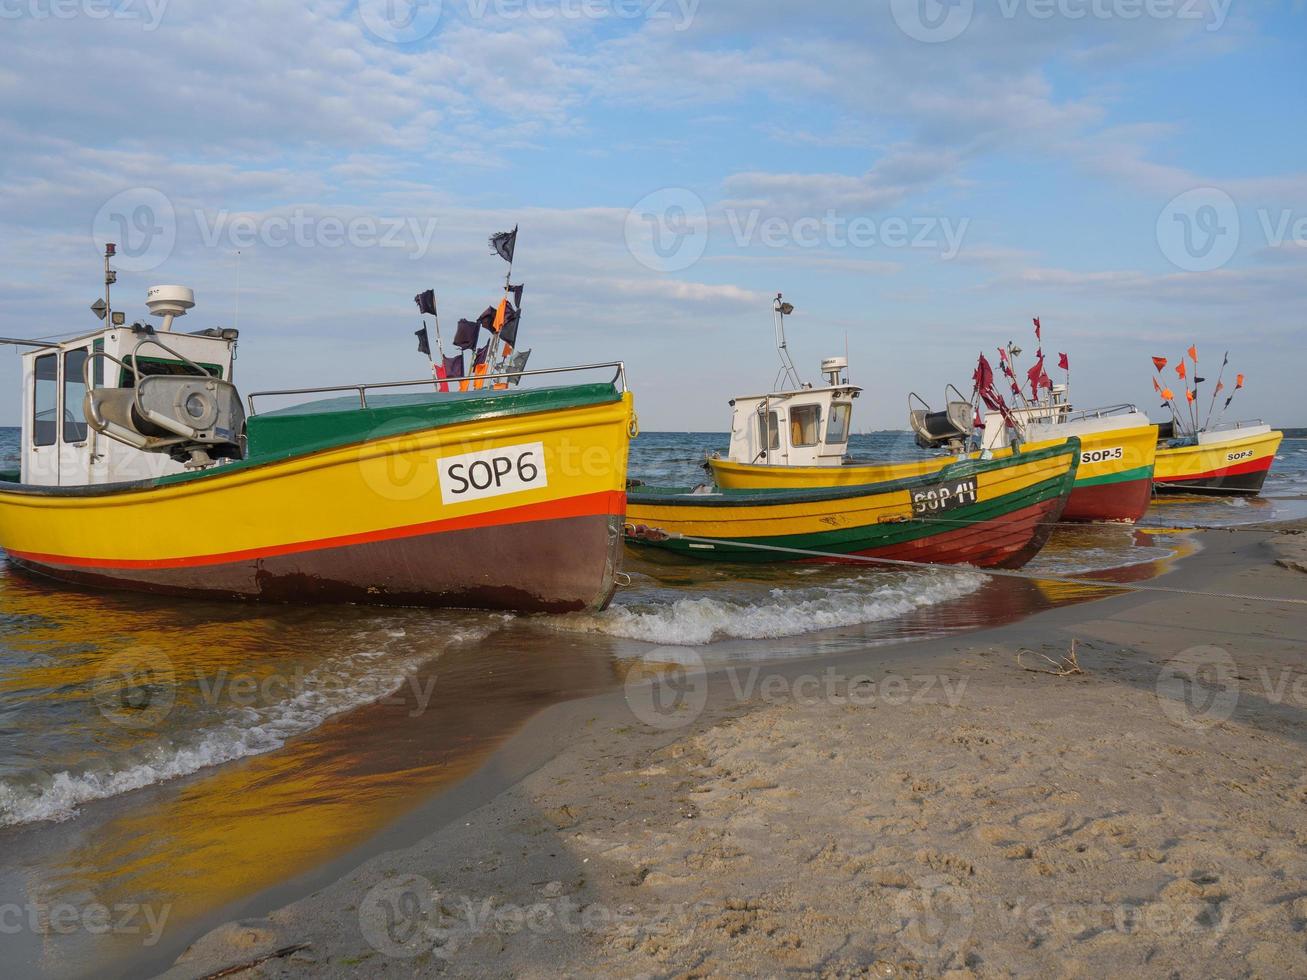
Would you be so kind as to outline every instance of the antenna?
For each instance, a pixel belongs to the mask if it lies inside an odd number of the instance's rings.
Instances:
[[[117,273],[110,268],[110,260],[116,253],[116,244],[106,242],[104,256],[104,314],[102,318],[106,324],[113,326],[112,311],[110,295],[111,291],[111,285],[116,282]]]
[[[793,313],[794,309],[793,304],[783,301],[783,295],[778,292],[774,301],[775,332],[778,354],[782,364],[773,387],[779,389],[783,383],[793,388],[801,388],[802,384],[788,349],[784,331],[784,317]]]
[[[238,248],[235,253],[235,305],[233,319],[233,328],[238,330],[239,324],[240,277],[240,264],[241,252]]]

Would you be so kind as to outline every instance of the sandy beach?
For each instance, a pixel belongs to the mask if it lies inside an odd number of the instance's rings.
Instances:
[[[267,914],[224,925],[195,943],[166,975],[197,978],[237,966],[244,975],[701,976],[813,972],[831,976],[1096,976],[1300,976],[1307,973],[1307,782],[1301,760],[1307,693],[1307,606],[1139,592],[1051,610],[1014,624],[960,636],[872,648],[856,655],[700,671],[694,663],[634,672],[619,692],[553,706],[532,719],[481,772],[503,789],[478,808],[451,819],[448,802],[406,822],[384,850],[330,886]],[[1302,522],[1270,531],[1206,532],[1199,552],[1154,584],[1176,589],[1304,598]],[[1081,673],[1043,673],[1064,658],[1074,640]]]

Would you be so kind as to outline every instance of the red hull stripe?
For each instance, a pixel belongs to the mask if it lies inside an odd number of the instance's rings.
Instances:
[[[35,563],[83,568],[162,569],[218,565],[334,548],[455,531],[538,521],[611,514],[621,515],[625,512],[626,495],[624,491],[602,491],[569,498],[398,528],[392,528],[330,538],[211,555],[160,559],[104,559],[10,551],[17,558]]]
[[[1122,483],[1104,484],[1073,488],[1062,516],[1063,521],[1136,521],[1142,517],[1151,502],[1151,491],[1153,480],[1150,478]]]
[[[1168,478],[1161,478],[1156,482],[1177,482],[1209,479],[1268,471],[1274,460],[1274,455],[1267,456],[1204,472]]]

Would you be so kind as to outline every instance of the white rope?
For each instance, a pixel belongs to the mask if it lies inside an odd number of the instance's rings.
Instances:
[[[1088,587],[1137,592],[1152,592],[1199,597],[1300,605],[1307,605],[1307,599],[1252,595],[1237,593],[1211,592],[1137,583],[1123,583],[1054,575],[1030,573],[1007,569],[986,569],[968,565],[959,567],[989,576],[1064,583]],[[635,538],[646,538],[649,533],[663,535],[667,538],[689,542],[775,552],[799,556],[836,559],[842,562],[860,562],[905,567],[943,567],[940,563],[924,562],[849,554],[833,553],[732,540],[703,538],[655,529],[647,529],[642,535],[638,529],[633,529]]]

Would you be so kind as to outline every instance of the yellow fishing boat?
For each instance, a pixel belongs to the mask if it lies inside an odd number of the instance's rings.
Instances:
[[[628,489],[628,541],[637,546],[665,549],[699,559],[746,561],[839,560],[844,555],[947,564],[965,563],[983,567],[1017,568],[1035,555],[1047,540],[1073,489],[1081,448],[1074,437],[1050,447],[992,460],[958,460],[931,474],[865,485],[775,490],[683,490],[635,487]],[[785,553],[784,549],[822,553],[822,557]]]
[[[1194,436],[1177,435],[1166,425],[1158,446],[1155,480],[1156,489],[1163,492],[1239,495],[1255,495],[1260,493],[1284,435],[1266,425],[1255,423],[1234,423],[1230,427],[1201,432]]]
[[[1219,420],[1244,385],[1245,375],[1237,373],[1234,385],[1218,410],[1217,400],[1224,388],[1224,374],[1230,360],[1226,352],[1204,418],[1199,411],[1199,387],[1206,379],[1200,377],[1197,347],[1191,345],[1173,366],[1177,382],[1164,382],[1155,377],[1152,385],[1171,414],[1171,421],[1160,424],[1157,452],[1156,486],[1159,491],[1204,494],[1255,495],[1260,492],[1284,435],[1258,420],[1222,424]],[[1159,376],[1168,366],[1168,359],[1158,355],[1151,359]],[[1168,385],[1182,383],[1183,399]]]
[[[978,399],[966,399],[952,387],[946,410],[935,413],[913,396],[922,407],[909,412],[919,447],[946,451],[938,456],[900,462],[851,460],[847,453],[854,403],[863,390],[847,381],[847,357],[825,358],[820,366],[826,384],[803,385],[787,352],[783,319],[794,308],[777,296],[775,307],[777,345],[782,365],[775,391],[732,399],[733,416],[727,457],[712,456],[707,462],[715,484],[724,489],[792,489],[853,486],[932,475],[961,458],[1005,458],[1019,442],[1021,452],[1053,447],[1073,437],[1080,441],[1080,457],[1075,486],[1062,514],[1062,520],[1135,522],[1142,517],[1150,502],[1157,447],[1157,426],[1130,404],[1077,413],[1068,401],[1068,386],[1049,384],[1042,398],[1024,400],[1022,405],[987,412],[978,435],[973,427]]]
[[[22,471],[0,475],[0,545],[14,565],[64,582],[171,594],[291,601],[343,601],[535,610],[600,609],[611,599],[619,573],[629,439],[634,429],[633,402],[620,363],[562,370],[607,370],[610,381],[548,387],[437,393],[431,380],[251,394],[248,415],[232,381],[236,330],[173,331],[173,320],[194,305],[193,293],[183,287],[155,287],[147,304],[164,322],[158,330],[108,315],[104,329],[55,344],[24,340]],[[318,400],[272,411],[258,410],[269,399],[313,397]],[[532,371],[511,375],[514,380],[562,372]]]

